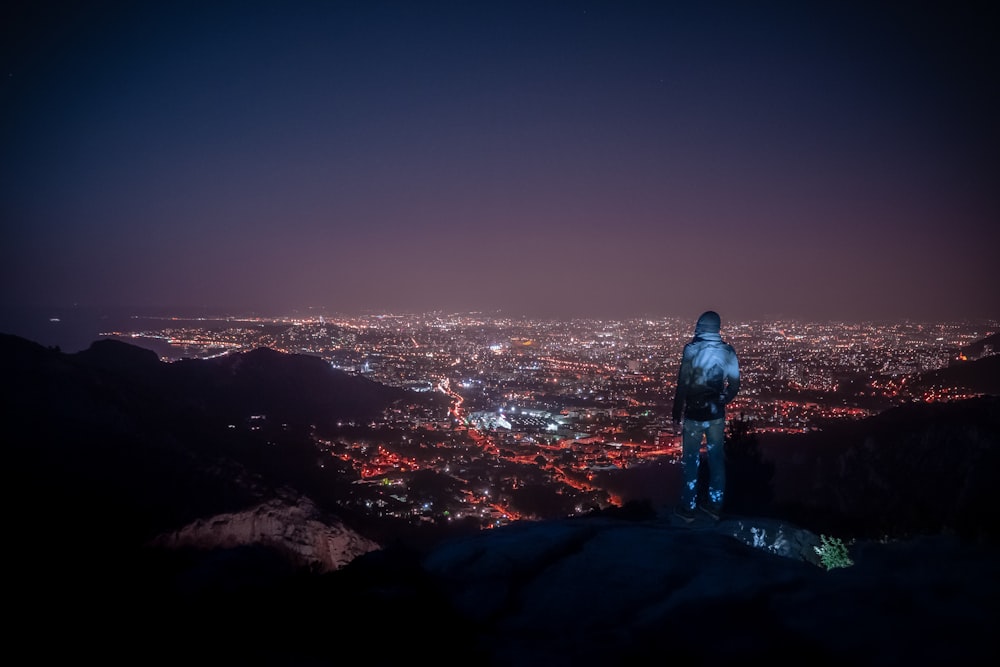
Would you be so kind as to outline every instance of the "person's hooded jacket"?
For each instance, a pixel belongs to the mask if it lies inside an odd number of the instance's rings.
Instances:
[[[725,417],[725,407],[737,395],[740,385],[740,372],[737,354],[732,346],[722,340],[720,333],[722,319],[712,311],[707,311],[698,320],[692,340],[685,345],[678,374],[672,415],[674,423],[683,420],[706,421]]]

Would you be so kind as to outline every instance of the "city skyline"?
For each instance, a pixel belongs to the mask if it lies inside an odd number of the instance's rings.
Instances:
[[[5,20],[0,87],[0,192],[4,308],[90,306],[221,312],[487,312],[541,318],[695,317],[712,308],[727,321],[784,318],[851,321],[997,319],[995,247],[999,247],[997,48],[973,3],[833,3],[688,6],[680,3],[507,3],[491,6],[426,3],[21,3]]]

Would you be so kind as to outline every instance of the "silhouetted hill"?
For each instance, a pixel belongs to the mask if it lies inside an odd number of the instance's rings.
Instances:
[[[1000,355],[1000,332],[997,332],[976,341],[965,346],[960,349],[960,354],[969,359],[977,359],[991,355]]]
[[[89,366],[106,370],[122,372],[134,377],[158,372],[161,363],[156,353],[150,350],[128,344],[124,342],[112,339],[103,339],[94,342],[85,350],[75,353],[72,357]]]
[[[923,389],[942,388],[960,389],[973,393],[981,393],[993,395],[1000,395],[1000,353],[983,357],[954,363],[946,367],[918,375],[913,378],[906,383],[906,387]]]
[[[1000,506],[994,492],[1000,481],[1000,396],[988,396],[960,401],[904,405],[864,420],[839,422],[819,432],[794,435],[759,435],[766,458],[776,463],[776,486],[781,515],[811,527],[869,538],[949,532],[992,539],[1000,538]]]
[[[207,411],[227,419],[245,418],[250,414],[263,414],[273,421],[313,424],[323,430],[342,420],[369,420],[379,416],[390,403],[403,397],[407,393],[403,389],[386,386],[336,370],[321,358],[304,355],[288,355],[264,347],[244,354],[230,355],[205,361],[185,360],[176,363],[175,391],[187,393]]]
[[[185,359],[168,364],[160,363],[156,353],[115,340],[102,340],[71,356],[86,367],[116,373],[132,381],[165,393],[173,402],[195,407],[204,414],[218,420],[243,420],[252,415],[265,415],[273,421],[315,425],[323,430],[339,420],[369,420],[379,416],[389,404],[407,395],[403,388],[389,387],[333,368],[321,358],[309,355],[288,354],[265,348],[208,359]]]
[[[41,553],[33,556],[32,568],[57,558],[54,543],[74,542],[82,558],[135,547],[163,531],[177,529],[194,520],[227,512],[238,512],[273,497],[287,487],[311,495],[322,511],[334,510],[337,486],[351,480],[317,474],[316,450],[309,437],[313,426],[319,430],[338,420],[369,420],[399,399],[420,400],[416,395],[335,370],[320,359],[261,350],[210,360],[161,363],[153,352],[115,341],[100,341],[77,354],[65,354],[15,336],[0,335],[0,357],[3,455],[11,483],[5,486],[9,507],[18,507],[11,520],[26,542],[38,545]],[[251,417],[265,415],[268,428],[258,432],[248,427]]]

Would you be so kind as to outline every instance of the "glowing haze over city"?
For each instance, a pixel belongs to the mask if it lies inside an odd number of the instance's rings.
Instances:
[[[689,320],[711,307],[728,322],[785,319],[826,322],[988,320],[1000,316],[996,274],[998,232],[996,44],[983,18],[967,3],[725,3],[537,2],[490,3],[16,2],[4,12],[0,88],[0,258],[3,308],[65,309],[72,306],[143,308],[179,315],[483,312],[505,317],[618,319],[673,316]]]

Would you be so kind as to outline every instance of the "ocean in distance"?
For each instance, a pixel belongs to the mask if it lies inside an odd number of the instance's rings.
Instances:
[[[191,319],[174,320],[178,326],[191,325],[204,319],[223,319],[227,315],[218,312],[188,308],[172,310],[141,308],[76,306],[61,307],[0,307],[0,333],[16,335],[48,347],[57,347],[64,353],[74,353],[87,349],[94,341],[116,337],[105,335],[110,332],[160,328],[164,325],[163,318],[181,316]],[[135,339],[121,338],[126,342],[152,350],[161,355],[176,353],[177,349],[167,343],[148,338]]]

